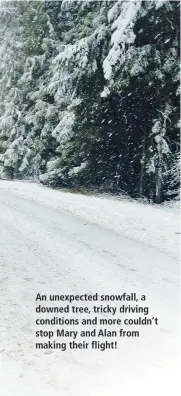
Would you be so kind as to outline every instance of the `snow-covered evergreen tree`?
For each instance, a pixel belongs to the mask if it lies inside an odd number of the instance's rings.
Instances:
[[[0,72],[0,161],[20,178],[26,175],[40,177],[41,182],[68,186],[81,185],[114,192],[125,191],[133,196],[147,197],[152,200],[159,202],[176,195],[178,184],[175,180],[178,167],[179,121],[179,30],[180,23],[179,3],[165,0],[152,0],[148,1],[134,0],[96,1],[82,0],[51,1],[2,2],[4,10],[0,12],[0,27],[3,40],[0,52],[1,59]]]

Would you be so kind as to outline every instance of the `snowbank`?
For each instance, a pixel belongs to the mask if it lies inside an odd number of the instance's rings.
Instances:
[[[180,235],[179,208],[178,204],[173,206],[166,205],[156,206],[150,205],[128,200],[103,197],[87,196],[58,191],[53,190],[38,184],[16,181],[12,182],[3,180],[0,183],[0,191],[5,190],[10,193],[38,202],[43,205],[47,205],[52,207],[56,210],[63,212],[70,213],[75,216],[96,224],[100,227],[110,229],[117,233],[132,239],[141,241],[143,243],[156,248],[173,257],[178,258],[180,245]]]

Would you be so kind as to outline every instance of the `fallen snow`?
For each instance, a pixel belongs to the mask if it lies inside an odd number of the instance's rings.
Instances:
[[[180,233],[179,210],[179,205],[151,205],[123,199],[115,199],[106,197],[86,196],[79,194],[74,194],[50,189],[41,185],[32,183],[15,181],[13,182],[2,180],[0,183],[0,190],[6,190],[11,192],[15,192],[20,196],[26,198],[30,198],[35,201],[53,207],[59,211],[69,212],[75,216],[96,224],[100,226],[105,227],[134,240],[138,240],[145,244],[156,248],[178,259],[180,246]]]
[[[120,391],[125,396],[137,395],[142,396],[155,394],[166,395],[177,394],[178,366],[177,356],[179,325],[179,267],[175,259],[177,255],[179,234],[175,234],[178,227],[178,208],[156,207],[126,200],[105,197],[85,196],[57,191],[32,183],[0,180],[0,298],[1,304],[0,327],[1,331],[0,348],[0,379],[2,396],[39,396],[120,396]],[[58,350],[38,351],[35,347],[36,314],[35,309],[35,297],[37,293],[48,294],[82,294],[86,293],[117,294],[127,291],[146,295],[151,317],[156,316],[159,321],[158,326],[140,328],[141,334],[139,339],[118,339],[119,346],[117,350],[98,351],[68,350],[64,352]]]

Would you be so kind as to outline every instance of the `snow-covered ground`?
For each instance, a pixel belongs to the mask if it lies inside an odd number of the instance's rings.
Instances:
[[[0,190],[6,190],[21,197],[27,198],[44,205],[47,205],[55,209],[65,213],[69,213],[73,215],[114,231],[131,239],[138,240],[147,245],[155,247],[171,255],[178,257],[180,245],[180,238],[179,206],[177,202],[173,205],[164,206],[148,205],[123,199],[115,199],[115,198],[87,196],[78,194],[67,193],[53,190],[34,183],[1,181]]]
[[[0,180],[0,311],[0,380],[2,396],[46,395],[51,396],[108,396],[158,394],[170,395],[170,391],[177,396],[178,364],[177,352],[178,346],[179,324],[179,214],[178,208],[159,207],[118,199],[85,196],[57,191],[32,183]],[[142,336],[138,339],[120,339],[118,350],[98,351],[48,351],[36,351],[35,346],[35,298],[37,293],[47,294],[96,293],[118,294],[135,292],[139,294],[146,294],[151,316],[159,318],[159,326],[142,328]]]

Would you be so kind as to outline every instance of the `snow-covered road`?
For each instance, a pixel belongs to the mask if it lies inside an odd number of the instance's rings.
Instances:
[[[58,396],[108,396],[158,394],[168,395],[174,391],[174,396],[178,394],[176,390],[177,370],[177,355],[179,327],[179,225],[178,212],[171,209],[158,208],[132,202],[94,197],[88,197],[55,191],[32,183],[0,181],[0,366],[0,378],[1,396],[23,396],[27,395]],[[82,294],[86,293],[117,294],[129,293],[133,292],[146,295],[151,315],[159,320],[158,326],[142,328],[140,339],[121,338],[117,350],[97,351],[69,350],[64,352],[57,350],[49,351],[35,350],[35,300],[37,293],[48,294]]]

